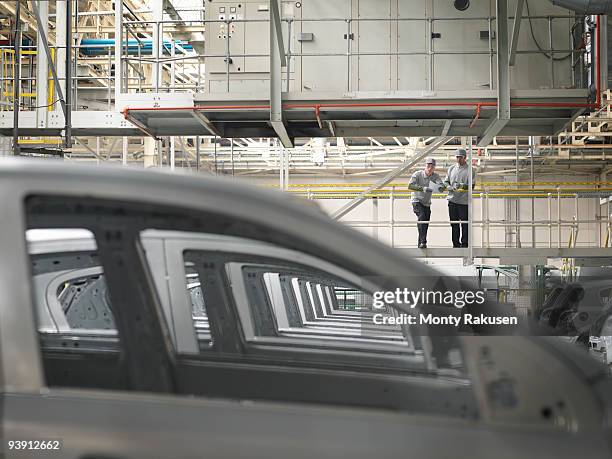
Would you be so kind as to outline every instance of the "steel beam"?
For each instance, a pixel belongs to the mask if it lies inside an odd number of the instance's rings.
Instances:
[[[72,46],[73,42],[72,29],[72,0],[67,0],[66,3],[66,27],[65,27],[67,40],[66,41],[66,56],[65,67],[66,89],[66,98],[64,106],[65,110],[65,132],[64,145],[67,149],[72,147],[72,123],[71,119],[72,103]]]
[[[20,98],[20,81],[21,59],[21,53],[20,51],[22,38],[21,37],[21,21],[20,10],[21,6],[20,1],[17,1],[15,18],[14,41],[14,74],[13,89],[14,93],[13,110],[13,153],[16,157],[20,154],[19,149],[19,118],[20,108],[19,104]]]
[[[101,156],[84,142],[79,139],[80,138],[74,137],[75,141],[81,145],[95,157],[100,161],[104,161],[104,158]]]
[[[65,95],[66,87],[65,75],[66,49],[66,44],[67,40],[66,33],[66,19],[67,21],[66,10],[67,2],[63,1],[56,1],[56,44],[55,63],[61,90]]]
[[[289,136],[285,125],[283,121],[282,110],[282,74],[281,70],[282,60],[282,33],[280,28],[275,27],[274,23],[277,16],[280,23],[280,13],[278,1],[272,0],[270,6],[270,124],[281,141],[282,145],[286,148],[293,148],[293,142]]]
[[[423,149],[414,153],[412,157],[407,160],[376,183],[369,187],[348,203],[343,206],[331,216],[333,217],[331,218],[338,219],[345,215],[366,200],[368,194],[386,185],[410,168],[442,146],[449,142],[454,137],[448,136],[443,136],[436,139],[430,144]]]
[[[446,120],[444,124],[444,126],[442,130],[441,136],[448,136],[449,131],[452,124],[452,120]]]
[[[123,80],[122,58],[123,42],[123,0],[115,0],[115,25],[115,68],[114,72],[115,94],[115,108],[117,109],[119,101],[122,91],[121,84]]]
[[[196,110],[192,110],[192,116],[212,135],[222,137],[221,133],[218,130],[210,120],[202,113]]]
[[[478,143],[479,147],[487,146],[493,139],[505,126],[510,120],[511,111],[510,100],[509,65],[508,36],[508,17],[507,0],[496,0],[496,11],[497,15],[496,26],[497,78],[497,117],[490,123],[482,137]]]
[[[511,39],[510,43],[509,62],[509,66],[514,66],[519,35],[522,18],[522,14],[523,10],[524,0],[517,0]]]
[[[36,3],[42,22],[39,24],[37,36],[37,52],[36,73],[36,86],[37,126],[41,128],[46,127],[47,121],[47,116],[49,109],[47,101],[48,95],[48,86],[49,60],[46,52],[42,52],[42,44],[48,34],[49,26],[49,2],[37,0]]]
[[[163,69],[159,62],[160,57],[162,54],[163,33],[162,26],[159,21],[163,21],[163,0],[152,0],[151,3],[153,21],[156,21],[153,32],[152,55],[154,61],[152,74],[153,76],[153,80],[152,85],[156,92],[159,92],[159,88],[162,82],[162,73]]]
[[[280,58],[280,62],[282,67],[286,66],[286,60],[281,23],[281,19],[280,6],[277,0],[270,0],[270,28],[274,27],[276,38],[277,36],[276,44]]]

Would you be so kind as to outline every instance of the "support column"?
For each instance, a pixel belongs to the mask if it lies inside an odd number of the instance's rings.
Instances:
[[[20,12],[21,4],[18,0],[16,7],[14,36],[14,62],[13,97],[14,97],[13,106],[13,153],[15,156],[19,156],[19,124],[20,108],[19,104],[20,100],[21,84],[20,76],[21,64],[21,55],[20,51],[22,38],[21,31],[21,25]]]
[[[122,90],[121,85],[123,74],[122,61],[123,27],[123,0],[115,0],[115,70],[114,74],[115,94],[115,107],[118,108],[118,103]]]
[[[152,25],[154,26],[153,33],[152,54],[155,61],[153,65],[152,78],[152,85],[154,89],[154,92],[159,92],[159,88],[163,80],[162,77],[162,66],[157,62],[162,54],[163,27],[158,23]],[[163,0],[150,0],[150,6],[152,10],[152,17],[153,21],[163,21]]]
[[[60,1],[56,1],[56,58],[55,57],[57,75],[60,83],[61,93],[66,94],[65,68],[66,66],[66,46],[67,42],[66,29],[67,9],[67,5],[66,1],[62,0]],[[56,110],[60,109],[56,104],[55,109]]]
[[[600,73],[602,77],[600,80],[600,91],[608,90],[608,22],[607,15],[602,15],[600,18],[600,24],[599,39],[601,48],[599,66],[600,64]]]
[[[128,137],[124,136],[122,139],[122,165],[125,166],[127,165],[127,161],[128,151],[129,146]]]
[[[156,150],[155,152],[156,144],[156,139],[149,137],[145,137],[144,140],[144,168],[154,167],[156,164]]]
[[[282,72],[281,68],[285,61],[283,41],[280,18],[281,13],[278,0],[272,0],[270,3],[270,123],[277,134],[282,143],[284,148],[293,148],[293,143],[287,132],[282,116]]]
[[[11,139],[10,137],[0,136],[0,156],[9,156],[12,154],[11,147],[12,146]]]
[[[497,117],[490,123],[477,146],[484,147],[488,145],[493,139],[505,126],[509,122],[511,113],[509,71],[509,55],[508,32],[508,19],[507,0],[496,0],[496,13],[497,17],[496,26],[497,81],[497,92],[498,104]]]
[[[42,43],[48,37],[49,29],[49,2],[37,0],[37,4],[41,20],[41,24],[39,27],[37,37],[36,82],[36,103],[37,109],[36,124],[38,128],[45,128],[47,124],[48,104],[48,94],[49,64],[46,52]]]

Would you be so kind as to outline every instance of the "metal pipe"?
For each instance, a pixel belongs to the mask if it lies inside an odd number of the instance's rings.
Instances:
[[[217,136],[215,136],[214,139],[214,154],[213,158],[214,164],[214,170],[216,176],[218,174],[217,161]]]
[[[66,5],[66,58],[65,65],[66,87],[66,100],[65,123],[65,148],[72,148],[72,126],[71,122],[72,102],[72,92],[71,88],[72,80],[72,46],[73,42],[72,33],[72,0],[67,0]]]
[[[532,184],[532,192],[535,188],[533,184],[534,180],[534,157],[536,150],[536,138],[532,137],[529,137],[530,149],[531,153],[530,158],[530,172]],[[531,199],[531,219],[534,220],[535,218],[535,201],[533,197]],[[532,247],[536,247],[536,243],[535,241],[536,237],[535,226],[532,230]]]
[[[117,0],[114,2],[115,6],[115,44],[114,42],[115,50],[115,104],[118,108],[119,99],[122,92],[121,86],[123,73],[122,68],[122,54],[123,32],[123,0]],[[109,46],[109,63],[110,61],[110,48]],[[110,67],[109,69],[109,75],[110,73]]]
[[[124,136],[122,139],[122,165],[125,166],[127,165],[128,146],[128,137]]]
[[[200,154],[200,137],[198,136],[195,137],[196,157],[196,172],[199,172],[200,166],[200,159],[201,161]]]
[[[607,202],[608,209],[606,213],[606,217],[608,221],[608,232],[607,230],[608,235],[606,239],[606,247],[608,247],[608,242],[610,238],[610,232],[611,226],[610,228],[610,223],[612,223],[612,220],[610,220],[610,201],[612,198],[611,196],[608,196],[608,204]]]
[[[548,218],[549,222],[548,226],[549,232],[548,230],[549,235],[548,240],[549,238],[549,248],[552,248],[552,193],[548,193]]]
[[[230,90],[230,65],[231,61],[230,54],[230,33],[229,35],[230,22],[226,21],[225,23],[227,27],[225,39],[226,51],[225,62],[226,60],[226,71],[227,91],[229,94]]]
[[[433,22],[431,18],[427,18],[427,27],[425,27],[426,35],[426,41],[428,45],[427,50],[428,63],[428,67],[429,71],[427,75],[427,91],[433,91],[434,68],[433,55]]]
[[[292,40],[292,27],[293,21],[289,19],[288,23],[287,42],[288,40],[286,55],[286,75],[287,73],[286,82],[286,91],[289,92],[290,90],[290,78],[292,50],[291,46]]]
[[[468,240],[469,256],[469,260],[473,260],[473,193],[472,186],[473,188],[473,179],[472,175],[473,169],[473,140],[471,136],[468,138],[469,144],[468,156],[469,158],[468,181]]]
[[[486,218],[485,222],[486,226],[486,247],[490,247],[490,220],[489,216],[490,214],[489,201],[489,197],[488,193],[485,193],[485,201],[480,205],[485,205],[485,212]]]
[[[516,183],[518,184],[520,179],[519,172],[519,141],[518,137],[515,137],[515,153],[516,157],[515,161],[516,171]],[[517,226],[515,229],[516,234],[515,239],[516,247],[521,247],[521,239],[520,228]],[[517,220],[520,218],[520,201],[516,198],[515,207],[515,212]]]
[[[20,17],[21,9],[21,2],[18,0],[16,4],[15,24],[14,43],[14,80],[13,85],[14,95],[13,108],[14,112],[13,117],[13,153],[16,157],[20,155],[19,142],[19,133],[20,85],[21,57],[21,21]]]
[[[489,17],[488,24],[488,36],[489,58],[489,89],[494,90],[493,79],[493,54],[494,54],[492,42],[492,21]]]
[[[395,225],[394,221],[395,219],[395,199],[394,195],[395,191],[395,187],[392,187],[391,190],[389,200],[390,198],[389,205],[389,221],[390,237],[390,241],[391,247],[395,247],[395,233],[394,229]]]
[[[109,48],[108,53],[108,59],[107,80],[107,84],[108,88],[107,99],[108,111],[111,111],[112,105],[111,87],[112,75],[112,61],[111,52]]]
[[[561,191],[559,187],[557,189],[557,210],[558,216],[557,214],[558,235],[558,248],[561,248],[561,194],[560,196]]]
[[[550,51],[549,55],[550,57],[550,71],[551,85],[551,89],[554,89],[555,85],[554,64],[554,52]],[[548,23],[549,45],[551,51],[553,47],[553,34],[552,21],[552,17],[548,17]]]
[[[595,216],[597,221],[598,219],[597,228],[597,246],[601,246],[602,233],[601,214],[601,206],[599,202],[599,198],[597,196],[594,200],[596,205],[595,208]]]
[[[485,214],[484,197],[484,193],[480,193],[481,203],[481,221],[485,222]],[[484,247],[485,235],[485,226],[481,224],[481,243]]]
[[[574,247],[576,246],[579,229],[579,225],[578,221],[579,217],[579,203],[578,196],[576,193],[575,198],[575,218],[574,216],[575,224],[574,243]]]

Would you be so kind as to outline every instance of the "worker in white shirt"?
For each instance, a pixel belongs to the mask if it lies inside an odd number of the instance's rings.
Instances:
[[[447,197],[448,201],[449,215],[451,222],[456,221],[461,221],[466,223],[451,223],[453,247],[468,247],[468,197],[468,193],[470,168],[466,161],[467,153],[465,149],[459,147],[455,154],[457,163],[449,167],[444,183],[449,192]],[[472,188],[474,187],[475,181],[475,172],[472,168]]]

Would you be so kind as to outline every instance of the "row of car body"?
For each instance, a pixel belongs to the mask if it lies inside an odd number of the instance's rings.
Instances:
[[[3,431],[6,439],[61,438],[61,457],[287,457],[446,456],[491,457],[491,452],[508,457],[564,457],[588,452],[591,457],[608,457],[612,387],[607,368],[576,348],[554,339],[522,336],[470,336],[432,333],[423,327],[375,325],[370,299],[374,291],[399,286],[441,288],[450,281],[437,272],[286,198],[229,181],[126,170],[8,161],[0,163],[0,212],[4,220],[0,243],[0,346]],[[405,312],[399,304],[376,312],[393,316]]]

